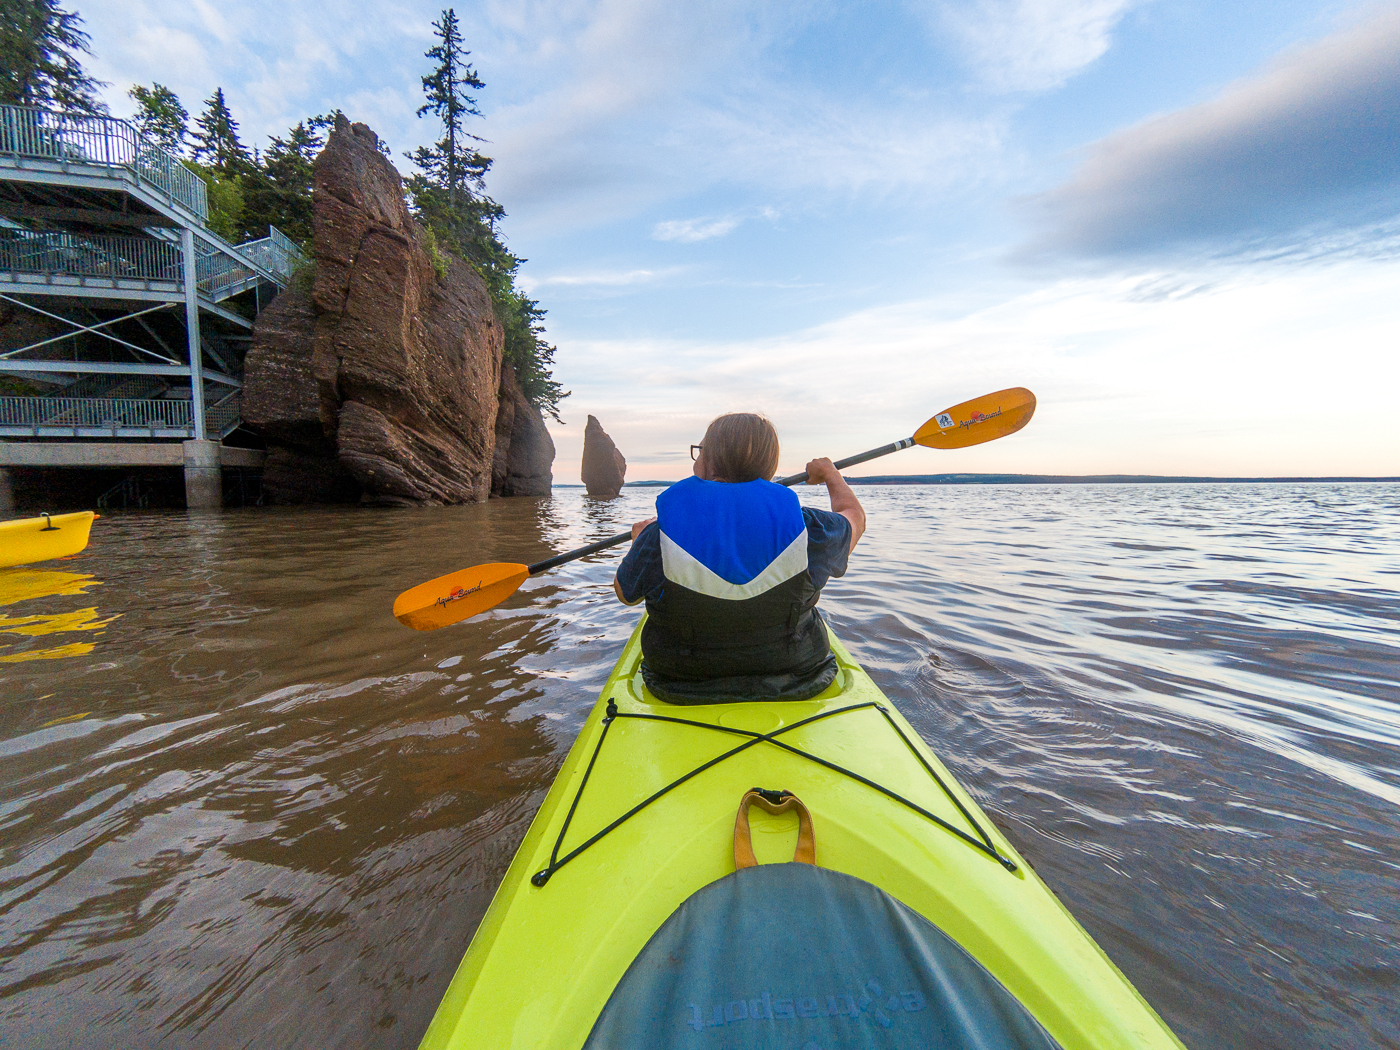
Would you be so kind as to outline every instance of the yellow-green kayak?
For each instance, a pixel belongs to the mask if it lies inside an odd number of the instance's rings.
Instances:
[[[420,1046],[424,1048],[526,1048],[623,1050],[631,1046],[804,1048],[937,1046],[1180,1049],[1181,1043],[971,799],[834,637],[840,673],[830,689],[810,701],[675,706],[655,699],[641,682],[640,625],[631,638],[499,887]],[[798,839],[797,818],[745,807],[758,866],[737,871],[736,806],[752,786],[794,794],[811,812],[817,867],[791,862]],[[906,938],[920,973],[910,976],[883,956],[886,920],[890,939]],[[839,931],[822,916],[831,902],[855,921]],[[724,937],[740,937],[732,964],[724,961]]]
[[[0,522],[0,567],[28,564],[68,556],[82,551],[87,545],[92,522],[97,516],[94,512],[85,511]]]

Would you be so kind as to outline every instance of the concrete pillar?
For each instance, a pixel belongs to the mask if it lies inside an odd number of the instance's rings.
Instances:
[[[0,467],[0,516],[12,514],[16,511],[11,482],[10,472],[6,467]]]
[[[184,471],[187,505],[188,509],[219,509],[223,507],[222,492],[222,479],[219,442],[195,439],[183,442]]]

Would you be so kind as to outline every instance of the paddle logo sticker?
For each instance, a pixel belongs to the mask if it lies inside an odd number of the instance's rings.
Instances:
[[[870,980],[859,989],[860,994],[854,996],[847,993],[775,999],[768,990],[757,998],[707,1004],[707,1010],[695,1003],[687,1004],[684,1024],[696,1032],[746,1021],[795,1021],[799,1019],[842,1018],[872,1021],[885,1029],[891,1028],[899,1014],[922,1012],[927,1005],[923,994],[916,990],[887,994],[878,981]]]
[[[984,414],[980,412],[971,412],[969,419],[960,424],[964,429],[968,429],[975,424],[992,419],[1001,415],[1002,411],[999,406],[996,412]]]
[[[434,604],[441,607],[445,607],[451,602],[459,600],[477,592],[481,591],[484,581],[479,583],[474,587],[469,589],[459,588],[455,590],[449,595],[437,598]]]
[[[936,416],[936,422],[940,429],[948,429],[956,426],[955,421],[949,413],[945,412]]]

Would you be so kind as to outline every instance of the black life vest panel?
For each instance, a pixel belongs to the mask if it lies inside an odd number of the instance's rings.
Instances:
[[[791,490],[765,480],[733,484],[690,478],[666,489],[656,502],[665,583],[660,598],[647,600],[648,618],[642,634],[643,672],[648,688],[660,698],[677,703],[806,699],[824,690],[838,673],[825,625],[815,607],[819,594],[808,570],[808,536],[800,502]]]

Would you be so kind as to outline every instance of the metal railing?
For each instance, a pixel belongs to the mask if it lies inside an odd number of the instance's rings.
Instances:
[[[191,402],[183,400],[140,400],[105,398],[26,397],[0,397],[0,425],[34,427],[132,427],[166,429],[189,429],[192,424]]]
[[[20,427],[32,430],[55,428],[70,430],[74,428],[120,430],[141,429],[148,430],[193,432],[192,404],[189,400],[170,399],[67,398],[63,397],[0,397],[0,427]],[[210,435],[225,436],[238,426],[240,421],[241,395],[237,391],[205,409],[206,429]]]
[[[0,107],[0,154],[58,161],[65,164],[82,164],[126,168],[161,194],[206,221],[208,215],[207,192],[204,181],[169,152],[146,139],[131,123],[117,118],[63,113],[36,108],[6,105]]]
[[[0,228],[0,271],[74,277],[169,281],[179,284],[183,281],[179,246],[169,239]],[[241,260],[219,251],[210,251],[195,260],[199,291],[217,301],[226,293],[241,290],[239,286],[266,278]],[[274,230],[275,236],[238,246],[253,262],[285,282],[302,257],[295,244]]]
[[[210,435],[216,435],[221,438],[232,432],[241,423],[241,392],[234,391],[219,402],[206,407],[205,417],[206,421],[206,432]]]
[[[258,265],[266,270],[283,278],[289,278],[294,270],[304,262],[304,257],[298,245],[274,227],[269,226],[269,237],[245,243],[238,246],[239,250]]]
[[[221,293],[232,287],[254,279],[258,276],[256,271],[235,257],[219,252],[211,252],[197,257],[196,262],[197,283],[200,291],[217,300],[222,297]]]
[[[168,241],[150,238],[96,234],[78,235],[62,231],[32,231],[0,228],[0,271],[118,279],[181,281],[180,249]]]

